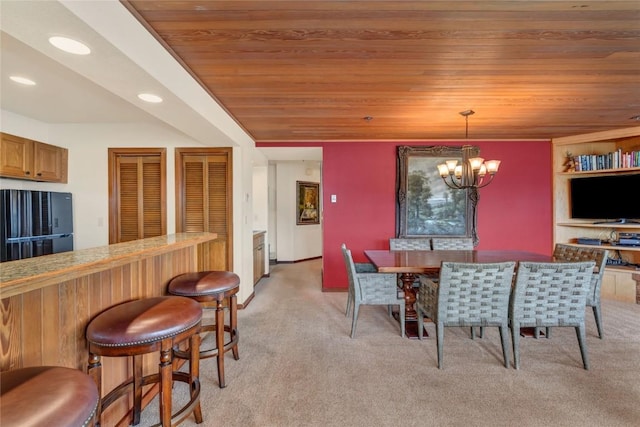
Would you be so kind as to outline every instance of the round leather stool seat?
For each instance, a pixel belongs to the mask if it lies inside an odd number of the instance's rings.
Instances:
[[[183,420],[193,412],[197,423],[202,423],[202,418],[200,406],[199,355],[197,351],[191,352],[185,357],[189,359],[189,373],[173,371],[173,348],[182,342],[188,340],[190,346],[199,346],[202,315],[202,307],[195,301],[189,298],[169,296],[136,300],[114,306],[95,317],[87,327],[86,336],[89,346],[89,372],[100,390],[102,373],[100,356],[116,357],[133,356],[133,378],[121,384],[105,396],[98,411],[98,418],[105,408],[133,389],[134,403],[132,425],[138,424],[140,419],[142,386],[160,382],[160,419],[163,426],[175,425]],[[189,383],[191,391],[191,400],[173,416],[171,408],[171,391],[173,380]],[[142,376],[142,354],[160,351],[158,374]]]
[[[167,292],[172,295],[187,297],[199,302],[206,308],[216,308],[215,324],[203,325],[202,332],[215,332],[216,347],[209,349],[201,349],[199,354],[201,359],[217,356],[217,366],[220,389],[225,387],[224,366],[224,354],[231,349],[235,360],[239,360],[238,344],[239,338],[237,326],[237,300],[236,295],[239,290],[240,279],[237,274],[227,271],[204,271],[181,274],[172,279],[169,283]],[[224,311],[225,302],[229,310],[229,324],[225,326]],[[178,357],[185,357],[185,352],[176,350],[174,354]],[[228,340],[224,337],[227,332]]]
[[[191,300],[187,298],[156,297],[127,302],[113,307],[94,318],[88,326],[86,334],[87,340],[95,347],[110,348],[111,355],[121,347],[126,356],[134,354],[137,346],[141,346],[139,354],[149,353],[149,349],[143,345],[158,342],[167,337],[175,336],[199,323],[202,317],[202,308]]]
[[[46,366],[24,368],[0,373],[0,405],[1,423],[3,427],[24,426],[86,426],[93,425],[95,415],[99,400],[98,390],[92,378],[80,370],[64,367]]]
[[[225,297],[225,293],[231,291],[237,292],[239,288],[240,280],[238,275],[232,272],[224,271],[206,271],[200,272],[186,273],[173,278],[168,285],[168,292],[173,295],[189,297],[201,301],[213,301]]]

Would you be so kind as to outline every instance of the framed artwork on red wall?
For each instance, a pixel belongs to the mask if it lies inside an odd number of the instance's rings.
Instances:
[[[443,181],[436,166],[449,160],[465,161],[462,147],[448,146],[399,146],[397,156],[396,237],[471,237],[477,243],[476,218],[477,190],[465,189],[451,189]],[[471,154],[476,156],[479,151],[475,146]]]

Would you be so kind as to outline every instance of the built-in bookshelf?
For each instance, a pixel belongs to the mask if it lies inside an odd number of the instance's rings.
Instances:
[[[605,132],[557,138],[552,141],[553,145],[554,243],[565,243],[578,245],[578,238],[587,238],[598,239],[601,247],[608,249],[610,258],[621,260],[621,265],[607,265],[602,290],[603,296],[635,303],[636,291],[636,283],[631,275],[640,271],[635,265],[640,265],[640,247],[620,245],[616,244],[618,233],[640,233],[640,224],[629,223],[625,224],[616,224],[610,223],[600,224],[583,220],[572,219],[570,212],[570,181],[572,177],[585,174],[598,175],[607,175],[625,173],[640,174],[640,127],[634,127]],[[638,197],[638,189],[629,189],[629,200],[620,202],[634,203],[633,196]],[[594,203],[597,203],[597,194],[594,194]]]
[[[624,151],[621,147],[617,150],[601,154],[582,154],[572,156],[573,162],[569,161],[569,168],[565,172],[600,171],[623,169],[633,169],[640,168],[640,151]],[[567,156],[571,156],[570,152]]]

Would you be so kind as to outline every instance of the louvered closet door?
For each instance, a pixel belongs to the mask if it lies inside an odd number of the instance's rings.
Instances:
[[[180,158],[180,181],[178,185],[178,195],[177,199],[182,201],[179,207],[178,224],[177,231],[194,232],[206,231],[216,233],[219,237],[206,249],[205,262],[202,268],[232,270],[231,195],[231,149],[217,149],[199,149],[195,152],[191,149],[177,149],[176,159]]]
[[[130,152],[126,149],[117,149],[110,153],[110,177],[112,177],[110,184],[110,243],[123,242],[166,234],[165,163],[164,151],[145,154]]]

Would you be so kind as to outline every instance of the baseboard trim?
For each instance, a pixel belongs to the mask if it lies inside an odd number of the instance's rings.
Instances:
[[[333,288],[322,287],[322,292],[346,292],[349,290],[346,288]]]
[[[238,304],[237,307],[239,309],[243,309],[252,301],[255,296],[255,292],[252,292],[248,298],[242,303]]]
[[[290,261],[284,261],[272,260],[270,261],[274,261],[274,264],[293,264],[295,263],[308,261],[322,258],[322,256],[316,256],[318,257],[313,257],[302,259]]]

